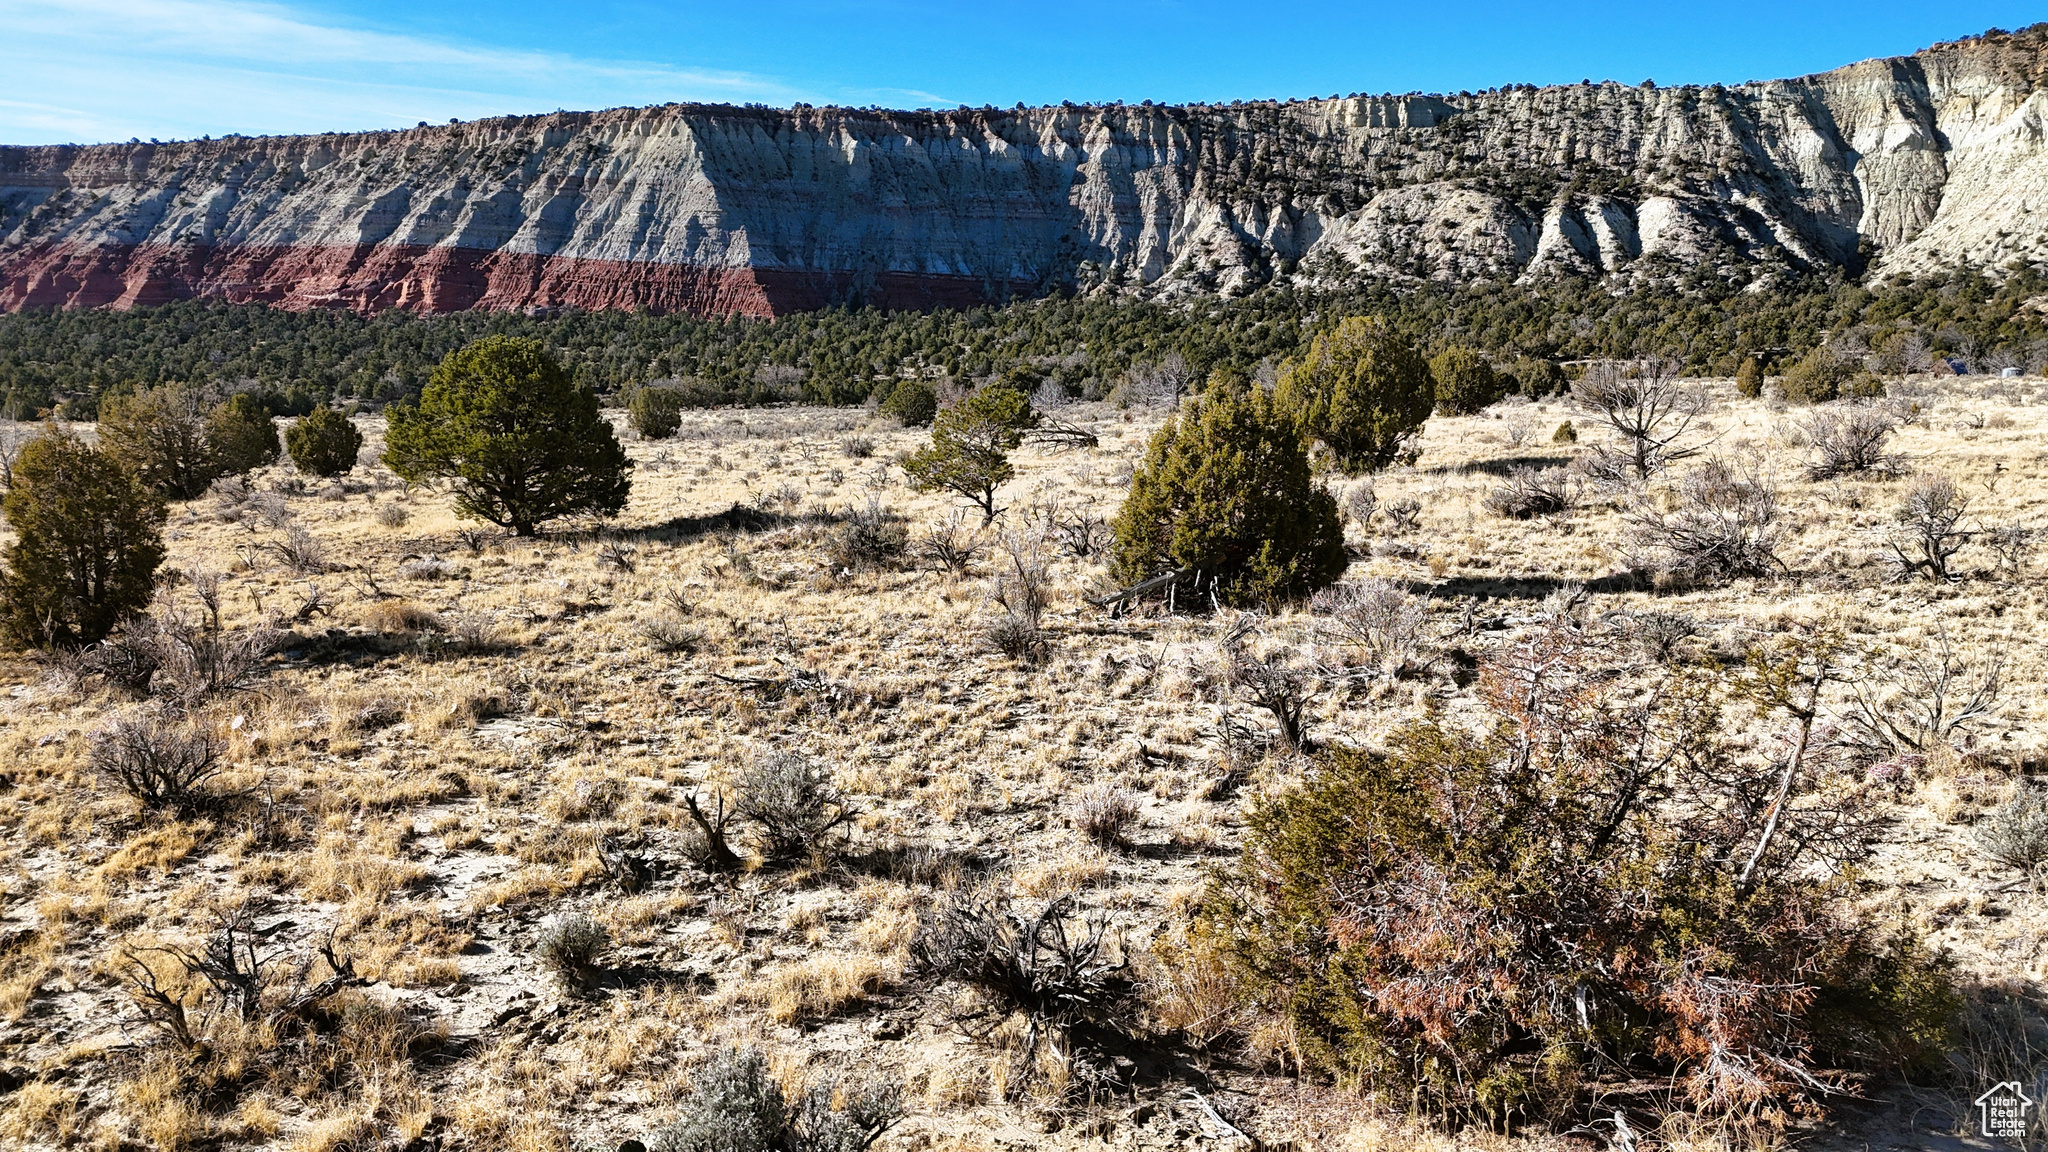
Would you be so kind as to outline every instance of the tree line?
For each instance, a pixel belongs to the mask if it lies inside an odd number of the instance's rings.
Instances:
[[[652,382],[672,386],[689,404],[857,403],[909,376],[985,378],[1029,366],[1074,396],[1106,396],[1134,370],[1176,359],[1198,380],[1219,368],[1247,372],[1294,357],[1344,315],[1376,315],[1428,353],[1463,344],[1502,362],[1658,358],[1676,360],[1691,374],[1734,375],[1747,360],[1777,373],[1824,344],[1907,371],[1956,358],[1979,370],[2048,363],[2048,314],[2027,304],[2048,294],[2048,277],[2023,267],[1998,282],[1974,272],[1934,275],[1869,286],[1819,275],[1751,285],[1701,269],[1671,283],[1616,290],[1600,281],[1356,286],[1342,290],[1266,289],[1242,298],[1175,302],[1057,296],[978,308],[921,313],[838,308],[765,320],[617,312],[412,314],[393,310],[373,316],[191,301],[128,311],[33,311],[0,316],[0,413],[26,419],[49,409],[69,418],[93,419],[102,398],[165,383],[207,384],[254,393],[277,415],[296,415],[333,400],[381,404],[416,396],[446,355],[489,335],[531,338],[547,344],[577,385],[615,397]]]

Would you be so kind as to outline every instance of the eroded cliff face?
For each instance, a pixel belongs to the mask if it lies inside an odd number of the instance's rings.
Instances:
[[[1530,278],[1568,271],[1631,278],[1826,266],[1884,273],[2048,260],[2048,34],[1952,44],[1804,78],[1725,88],[1548,87],[1448,97],[1363,98],[1205,107],[1107,106],[937,113],[676,106],[502,119],[400,132],[76,147],[0,148],[0,307],[127,306],[196,296],[361,310],[584,307],[768,315],[849,300],[892,306],[964,305],[1063,286],[1095,291],[1234,292],[1277,280]]]

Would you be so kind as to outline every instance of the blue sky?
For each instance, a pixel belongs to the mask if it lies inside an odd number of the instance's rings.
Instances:
[[[686,100],[912,106],[1157,100],[1171,102],[1459,89],[1610,78],[1632,83],[1736,82],[1814,72],[1865,57],[1908,52],[1929,42],[2048,19],[2048,2],[1888,2],[1558,3],[1446,2],[1253,4],[1192,0],[936,3],[925,0],[729,0],[715,4],[596,0],[573,4],[501,0],[258,3],[240,0],[0,0],[0,143],[35,143],[370,129],[493,115]]]

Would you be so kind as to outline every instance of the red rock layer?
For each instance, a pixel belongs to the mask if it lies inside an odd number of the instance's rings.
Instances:
[[[466,310],[609,309],[765,318],[849,301],[889,308],[971,307],[1011,293],[1029,292],[1029,284],[991,285],[976,278],[889,272],[858,276],[849,273],[755,268],[709,268],[690,265],[557,257],[466,248],[378,245],[327,247],[55,246],[19,250],[0,258],[0,311],[50,307],[127,308],[198,297],[292,308],[339,307],[367,313],[395,307],[426,313]]]

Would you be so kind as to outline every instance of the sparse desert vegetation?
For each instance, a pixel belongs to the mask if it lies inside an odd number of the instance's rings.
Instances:
[[[1412,348],[1373,371],[1277,373],[1351,436],[1342,452],[1296,444],[1259,379],[1131,379],[1124,406],[990,385],[981,404],[916,381],[874,408],[704,408],[653,395],[582,422],[587,459],[627,456],[630,496],[606,474],[539,498],[413,425],[407,483],[381,464],[391,430],[382,416],[307,418],[229,474],[169,465],[156,581],[116,580],[105,611],[21,609],[0,699],[0,1137],[18,1147],[513,1149],[946,1148],[1916,1147],[1974,1129],[1974,1096],[1996,1080],[2048,1077],[2048,943],[2044,613],[2034,542],[2048,518],[2048,384],[2040,378],[1892,377],[1882,397],[1817,361],[1795,382],[1847,398],[1789,406],[1779,386],[1595,367],[1572,394],[1525,398],[1461,354],[1459,416],[1414,401]],[[92,452],[96,429],[80,424],[16,461],[11,516],[55,452]],[[262,441],[189,403],[173,411],[185,448]],[[1252,547],[1224,506],[1264,490],[1287,507]],[[158,523],[152,496],[101,477],[142,538]],[[1227,545],[1229,563],[1117,595]]]

